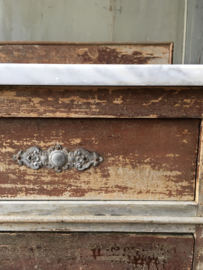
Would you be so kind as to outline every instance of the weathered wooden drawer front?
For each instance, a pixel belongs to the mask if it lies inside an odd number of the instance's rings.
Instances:
[[[194,241],[192,235],[184,235],[180,236],[174,235],[152,235],[114,234],[82,234],[46,233],[0,233],[0,248],[1,268],[7,270],[29,270],[33,269],[54,270],[69,269],[74,270],[78,269],[85,270],[107,270],[111,269],[122,270],[132,270],[136,269],[153,270],[181,270],[192,269],[193,247]]]
[[[145,86],[141,87],[116,87],[76,86],[78,87],[64,86],[10,86],[0,85],[0,117],[43,117],[48,118],[52,117],[71,118],[77,117],[86,118],[157,118],[202,118],[203,112],[203,107],[202,103],[203,95],[202,87],[149,87]]]
[[[0,195],[2,199],[45,199],[118,200],[194,200],[198,136],[199,132],[199,119],[58,119],[0,118],[1,129],[0,154]],[[79,171],[73,168],[58,173],[51,169],[43,168],[36,170],[18,164],[11,158],[21,150],[25,151],[34,145],[45,150],[58,143],[72,151],[82,147],[90,151],[95,151],[105,159],[96,167],[92,167],[84,171]]]

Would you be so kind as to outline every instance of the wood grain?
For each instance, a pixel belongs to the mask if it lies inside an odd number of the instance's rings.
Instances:
[[[198,206],[197,216],[203,217],[203,123],[201,119],[200,132],[199,138],[198,155],[197,171],[196,184],[196,199],[195,199]]]
[[[173,44],[169,43],[161,44],[130,44],[120,43],[114,44],[94,44],[88,43],[84,44],[80,43],[79,44],[69,43],[50,43],[36,43],[32,44],[28,43],[6,43],[0,43],[0,63],[42,63],[65,64],[172,64],[172,52]]]
[[[113,87],[50,87],[46,86],[42,87],[36,86],[0,86],[0,117],[24,117],[67,118],[67,117],[76,118],[129,118],[203,118],[203,94],[202,87]]]
[[[190,234],[195,233],[195,225],[193,224],[186,225],[178,224],[153,224],[149,223],[141,224],[133,223],[135,224],[129,223],[87,223],[68,223],[64,222],[52,223],[54,222],[47,223],[33,222],[35,223],[22,222],[20,221],[15,223],[11,222],[0,222],[0,228],[1,232],[24,232],[28,231],[33,232],[88,232],[117,232],[121,233],[123,232],[130,233],[128,232],[135,233],[170,233],[174,234],[181,233],[181,234],[186,233]]]
[[[0,195],[2,199],[49,199],[120,200],[194,200],[196,163],[199,119],[150,119],[32,119],[0,118],[1,131],[0,152]],[[12,156],[21,150],[25,150],[33,146],[37,146],[45,150],[56,144],[60,144],[72,151],[82,147],[91,151],[95,151],[103,157],[104,161],[96,167],[92,167],[84,172],[71,169],[58,173],[51,169],[43,168],[37,171],[17,164],[13,161]]]
[[[24,218],[35,217],[33,216],[40,217],[43,213],[43,217],[46,215],[47,218],[55,218],[55,216],[70,216],[75,217],[98,216],[123,216],[127,217],[134,216],[142,216],[147,217],[151,216],[158,217],[176,217],[181,218],[185,217],[187,218],[196,216],[197,208],[197,204],[194,202],[188,202],[178,201],[174,202],[168,201],[67,201],[7,201],[0,201],[0,223],[2,218],[9,217],[9,218],[16,217],[21,218],[21,222]]]
[[[193,270],[202,270],[203,268],[203,227],[202,225],[198,225],[197,227],[196,225],[196,230],[194,235],[195,239],[194,257],[193,264]]]
[[[29,270],[33,269],[54,270],[69,269],[74,270],[78,269],[83,270],[110,270],[108,269],[125,270],[143,269],[146,270],[190,270],[192,265],[193,245],[193,239],[192,235],[184,235],[180,236],[170,235],[155,235],[143,234],[139,235],[133,234],[122,234],[118,233],[104,234],[100,233],[91,234],[77,233],[73,234],[61,233],[4,233],[0,233],[0,258],[2,270]]]

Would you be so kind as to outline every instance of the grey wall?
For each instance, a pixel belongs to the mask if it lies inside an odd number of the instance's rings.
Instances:
[[[202,31],[200,35],[201,43],[195,47],[195,41],[191,42],[191,39],[195,40],[196,34],[191,22],[195,18],[198,22],[200,27],[202,22],[200,18],[202,10],[194,7],[195,4],[203,7],[203,0],[0,0],[0,41],[43,41],[108,42],[114,41],[131,42],[163,42],[174,41],[174,63],[179,63],[188,62],[197,62],[201,53],[197,56],[196,49],[201,50],[203,41]]]
[[[203,0],[188,0],[187,24],[187,26],[186,45],[185,58],[185,63],[194,64],[203,64]]]

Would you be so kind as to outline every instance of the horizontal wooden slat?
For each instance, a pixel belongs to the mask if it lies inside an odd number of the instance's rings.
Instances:
[[[169,43],[157,44],[129,44],[123,43],[110,44],[106,43],[102,44],[93,44],[62,43],[58,42],[52,43],[42,43],[38,42],[32,43],[21,42],[17,43],[0,42],[0,63],[47,63],[70,64],[172,64],[172,50],[173,44]]]
[[[164,233],[195,233],[195,229],[196,225],[192,224],[164,224],[158,223],[160,224],[154,223],[128,223],[126,220],[126,223],[91,223],[93,222],[88,223],[84,223],[80,222],[81,223],[53,222],[54,221],[46,222],[30,222],[22,222],[22,220],[14,223],[13,220],[8,220],[7,218],[7,222],[0,222],[0,230],[3,232],[14,232],[19,231],[23,232],[27,231],[34,232],[38,231],[39,232],[57,232],[61,231],[66,232],[123,232],[142,233],[140,232],[147,233],[159,233],[157,232]]]
[[[18,223],[24,224],[43,223],[47,224],[52,223],[60,224],[58,223],[77,224],[87,224],[91,225],[94,224],[117,224],[117,226],[124,224],[154,224],[175,225],[198,225],[203,224],[203,217],[171,217],[145,216],[130,216],[132,217],[126,216],[70,216],[66,215],[46,216],[40,215],[42,216],[14,216],[0,216],[0,224],[7,223],[15,223],[20,224]]]
[[[197,148],[199,129],[199,119],[193,119],[77,119],[32,119],[0,118],[1,131],[0,150],[0,199],[39,199],[98,200],[186,200],[193,201],[195,192],[195,180]],[[95,151],[103,157],[104,161],[97,166],[84,171],[78,171],[74,169],[69,169],[59,173],[47,168],[42,168],[37,171],[18,164],[12,160],[12,156],[22,150],[26,150],[33,146],[37,146],[45,150],[56,144],[60,144],[72,151],[82,147],[90,151]]]
[[[194,202],[190,202],[150,201],[101,201],[54,201],[0,201],[0,217],[9,216],[9,217],[14,216],[19,217],[25,218],[23,217],[35,216],[37,217],[42,215],[47,217],[64,216],[66,215],[71,216],[105,216],[154,216],[161,217],[159,216],[167,217],[195,217],[197,212],[197,204]]]
[[[38,269],[50,269],[54,270],[69,269],[73,270],[80,269],[88,270],[91,269],[106,270],[115,269],[119,270],[140,269],[177,269],[182,270],[191,269],[192,264],[193,246],[194,241],[192,235],[184,235],[180,236],[172,235],[159,235],[155,236],[151,235],[119,234],[69,234],[43,233],[39,234],[25,233],[26,234],[18,233],[0,233],[0,252],[1,266],[8,270],[25,269],[23,270]]]
[[[103,118],[176,118],[203,118],[203,94],[202,87],[136,87],[83,87],[47,87],[31,86],[27,87],[23,86],[0,86],[0,117],[42,117],[47,118],[51,117],[56,118],[58,117],[63,118],[71,117],[72,118],[96,118],[94,117]]]

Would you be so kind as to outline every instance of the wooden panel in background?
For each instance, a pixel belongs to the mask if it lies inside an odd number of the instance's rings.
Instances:
[[[28,86],[0,86],[0,117],[58,117],[63,118],[70,117],[74,118],[87,117],[135,118],[203,118],[203,87],[113,87],[80,87]]]
[[[26,43],[0,43],[0,63],[35,63],[70,64],[172,64],[172,53],[173,45],[172,43],[154,44],[115,44],[114,43],[110,44],[96,44],[58,43]]]
[[[196,160],[199,129],[199,119],[193,119],[77,119],[44,119],[0,118],[0,125],[1,135],[0,146],[0,195],[2,199],[62,199],[111,200],[194,200],[195,184]],[[59,173],[51,169],[43,168],[37,171],[18,164],[13,161],[12,156],[22,150],[26,150],[33,146],[37,146],[45,150],[56,144],[60,144],[72,151],[82,147],[90,151],[95,151],[103,157],[104,161],[97,166],[84,171],[78,171],[72,168]]]
[[[188,0],[187,3],[187,11],[186,32],[185,53],[185,60],[184,64],[203,64],[203,11],[202,13],[203,5],[203,1],[201,0]]]
[[[121,270],[132,270],[136,269],[151,270],[186,270],[191,269],[192,265],[193,245],[194,241],[192,235],[184,235],[180,236],[172,235],[153,235],[114,234],[97,234],[57,233],[0,233],[0,264],[2,269],[7,270],[29,270],[33,269],[54,270],[70,269],[73,270],[108,270],[112,269]]]

